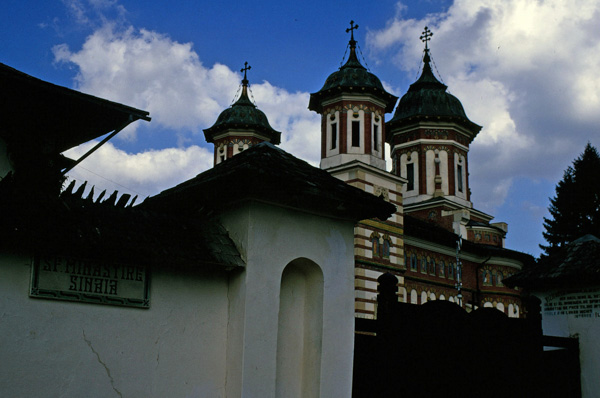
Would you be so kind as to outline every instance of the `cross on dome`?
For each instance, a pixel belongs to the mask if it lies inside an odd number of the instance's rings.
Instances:
[[[352,50],[353,49],[356,47],[356,42],[354,39],[353,33],[356,28],[357,30],[359,26],[354,24],[354,22],[352,19],[350,22],[350,28],[348,28],[346,29],[346,33],[351,32],[351,38],[349,43]]]
[[[239,71],[244,73],[244,78],[242,82],[242,84],[247,86],[248,84],[247,75],[247,71],[251,69],[251,66],[249,66],[247,60],[244,64],[244,68],[243,68]]]
[[[433,35],[433,34],[429,29],[427,26],[424,29],[423,33],[420,37],[420,38],[425,44],[425,51],[428,51],[428,43]]]

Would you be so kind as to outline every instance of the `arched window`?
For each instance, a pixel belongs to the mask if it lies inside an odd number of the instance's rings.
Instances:
[[[412,289],[410,295],[411,304],[418,304],[417,300],[418,296],[417,291],[414,289]]]
[[[431,292],[433,293],[430,293],[429,299],[432,301],[436,300],[436,296],[435,293]]]
[[[383,240],[382,257],[387,258],[391,257],[390,256],[391,241],[390,237],[386,235],[387,236],[384,236]]]
[[[454,279],[454,264],[452,263],[451,262],[448,266],[448,278],[450,279]]]
[[[424,255],[421,259],[421,272],[423,273],[427,273],[427,259]]]
[[[410,266],[412,271],[417,271],[418,266],[417,263],[417,256],[414,254],[412,254],[411,257],[411,264]]]
[[[444,277],[445,275],[445,268],[446,266],[444,261],[442,260],[439,265],[439,275],[440,277]]]
[[[421,304],[423,304],[427,302],[428,298],[427,292],[426,291],[422,291],[421,296]]]
[[[491,271],[487,270],[483,270],[483,281],[482,279],[483,285],[491,285]]]
[[[381,255],[380,249],[381,251],[380,242],[380,237],[378,233],[377,232],[373,232],[370,237],[370,238],[372,245],[372,249],[373,257],[380,257]]]
[[[445,300],[445,295],[444,294],[440,294],[439,299],[440,300]]]
[[[429,266],[429,273],[433,275],[437,274],[436,273],[436,263],[434,259],[430,259]]]
[[[496,285],[500,287],[504,286],[503,283],[503,273],[500,271],[498,271],[496,278]]]
[[[406,288],[402,287],[399,288],[400,297],[400,301],[404,303],[408,302],[407,301],[407,292]]]

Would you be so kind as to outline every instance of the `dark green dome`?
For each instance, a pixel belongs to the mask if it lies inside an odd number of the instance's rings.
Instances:
[[[471,125],[476,125],[468,119],[461,103],[457,98],[447,92],[447,86],[440,82],[433,74],[430,64],[430,58],[427,51],[424,58],[424,64],[423,71],[419,79],[411,85],[408,91],[400,100],[393,117],[388,123],[393,125],[403,119],[418,116],[432,116],[456,118]]]
[[[280,144],[281,133],[275,130],[271,127],[265,114],[256,107],[250,100],[247,93],[247,80],[244,79],[242,93],[239,99],[229,108],[224,110],[217,119],[214,125],[207,129],[203,130],[207,142],[214,142],[213,137],[230,129],[246,129],[253,130],[262,135],[267,136],[272,144]]]
[[[394,95],[386,92],[379,78],[367,70],[360,62],[357,57],[355,49],[355,41],[351,39],[350,46],[350,54],[346,63],[337,71],[331,74],[327,79],[323,87],[318,92],[310,94],[309,109],[320,113],[322,110],[322,100],[336,94],[343,92],[368,93],[376,95],[385,101],[386,105],[386,113],[393,111],[393,107],[397,99]]]

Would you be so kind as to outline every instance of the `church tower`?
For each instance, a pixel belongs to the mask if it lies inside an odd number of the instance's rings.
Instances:
[[[242,91],[240,97],[232,106],[221,113],[213,126],[204,130],[206,142],[214,144],[214,166],[247,149],[252,146],[260,143],[266,141],[276,145],[280,143],[281,133],[275,130],[271,127],[265,114],[254,105],[250,99],[248,93],[249,82],[247,78],[247,71],[251,69],[246,61],[245,67],[240,70],[245,74],[242,83]]]
[[[383,273],[390,272],[402,283],[405,270],[403,233],[402,187],[406,180],[385,170],[384,147],[386,134],[384,116],[393,111],[397,97],[385,91],[378,77],[371,73],[359,62],[356,51],[357,43],[352,35],[358,27],[352,20],[346,32],[351,32],[349,57],[345,64],[329,76],[320,91],[311,94],[309,108],[322,116],[321,167],[335,177],[369,193],[380,196],[396,206],[397,210],[388,220],[370,219],[359,221],[355,227],[355,313],[357,317],[371,318],[375,316],[376,304],[377,280]]]
[[[321,123],[321,169],[327,169],[356,160],[385,171],[384,147],[385,137],[385,129],[384,114],[392,112],[397,99],[394,95],[386,92],[378,78],[367,70],[359,61],[356,52],[356,42],[353,35],[354,31],[358,26],[351,20],[351,27],[345,31],[351,32],[351,38],[349,43],[350,53],[347,62],[335,72],[329,76],[320,91],[310,95],[309,109],[318,113],[322,116]]]
[[[428,42],[433,33],[426,27],[421,38],[425,43],[422,74],[401,99],[392,119],[386,123],[388,132],[387,141],[391,146],[391,151],[394,173],[404,177],[408,180],[403,196],[405,206],[427,201],[434,198],[444,198],[457,204],[462,207],[471,208],[468,172],[468,153],[470,144],[482,128],[469,120],[459,100],[447,92],[447,87],[436,78],[432,71]]]
[[[463,238],[478,243],[503,247],[507,228],[506,223],[490,223],[492,216],[473,208],[469,184],[468,159],[469,146],[480,131],[482,127],[469,120],[460,101],[454,96],[447,92],[447,86],[439,81],[433,74],[428,43],[432,35],[431,31],[426,27],[420,39],[425,43],[422,73],[416,82],[411,85],[407,92],[400,100],[392,119],[385,124],[388,133],[386,138],[391,147],[392,166],[393,173],[406,179],[402,194],[405,214],[423,220],[436,224],[459,235]]]

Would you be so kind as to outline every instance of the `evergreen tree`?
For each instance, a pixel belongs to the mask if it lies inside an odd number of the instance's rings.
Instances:
[[[552,218],[544,218],[544,229],[543,236],[548,243],[547,246],[539,245],[545,251],[544,255],[551,255],[565,245],[587,234],[592,234],[600,238],[600,156],[596,148],[588,142],[583,153],[565,171],[563,178],[556,186],[556,196],[550,199],[549,211]]]

